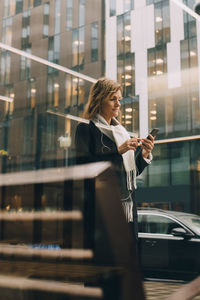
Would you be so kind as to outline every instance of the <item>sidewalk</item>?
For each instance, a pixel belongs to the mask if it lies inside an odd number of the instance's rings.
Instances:
[[[183,286],[183,284],[181,283],[173,283],[159,282],[148,281],[144,282],[144,288],[146,295],[146,300],[163,300],[168,296],[179,289],[179,288]],[[200,300],[200,296],[199,296],[192,298],[195,300]]]

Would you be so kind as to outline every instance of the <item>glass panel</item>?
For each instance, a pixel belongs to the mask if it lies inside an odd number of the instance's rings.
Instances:
[[[168,186],[170,183],[170,168],[169,151],[168,146],[169,145],[165,144],[164,145],[160,144],[161,145],[156,145],[156,147],[153,153],[154,157],[154,158],[149,169],[149,186]]]
[[[61,0],[56,0],[55,3],[55,35],[60,33],[60,27],[61,11]]]
[[[16,1],[14,0],[6,0],[2,1],[3,3],[3,16],[4,18],[7,17],[13,16],[15,14],[16,6]]]
[[[43,35],[44,39],[46,37],[48,37],[49,33],[49,20],[50,14],[49,16],[50,10],[50,5],[49,3],[45,3],[44,6],[44,10],[43,25]]]
[[[80,66],[84,64],[85,50],[85,27],[79,27],[81,28],[75,29],[72,32],[72,46],[73,60],[72,65],[75,66]]]
[[[73,0],[66,0],[66,30],[68,30],[68,31],[72,29],[73,15]]]
[[[110,3],[110,17],[113,16],[117,15],[116,14],[116,0],[108,0],[110,1],[109,5]]]
[[[138,221],[139,225],[139,232],[147,233],[160,234],[171,234],[173,228],[181,228],[180,224],[175,222],[172,220],[168,218],[162,216],[150,215],[139,215]]]
[[[34,0],[34,7],[41,5],[42,1],[43,0]]]
[[[8,45],[11,45],[12,43],[12,32],[13,18],[11,17],[9,18],[3,19],[2,30],[2,42]]]
[[[85,25],[85,0],[79,0],[79,26],[81,26]]]
[[[60,174],[73,174],[71,167],[77,163],[76,156],[75,137],[77,124],[89,122],[82,117],[92,83],[98,78],[106,76],[116,78],[122,87],[123,97],[118,121],[129,131],[131,135],[145,137],[152,127],[160,128],[153,151],[153,160],[137,179],[136,201],[146,212],[149,208],[180,211],[199,214],[200,210],[200,107],[199,82],[200,75],[199,26],[193,12],[194,0],[183,0],[180,6],[174,2],[165,0],[135,1],[131,0],[123,1],[109,1],[107,6],[104,1],[92,1],[88,7],[88,1],[57,0],[53,1],[11,0],[1,2],[0,33],[1,42],[0,57],[0,227],[0,256],[10,263],[10,256],[16,261],[17,252],[15,246],[25,247],[26,264],[34,264],[36,255],[27,258],[29,251],[39,249],[51,251],[58,250],[54,257],[48,252],[49,257],[55,262],[54,268],[65,283],[70,278],[63,276],[63,264],[69,265],[59,254],[63,249],[86,248],[88,240],[83,233],[86,227],[89,233],[101,219],[94,219],[87,225],[88,210],[84,216],[83,227],[79,224],[69,224],[69,220],[60,221],[56,218],[63,218],[62,212],[72,208],[81,209],[81,214],[87,207],[84,201],[90,201],[95,188],[100,189],[109,182],[107,177],[97,182],[94,176],[95,187],[87,181],[68,182],[59,179]],[[199,251],[195,253],[198,238],[186,239],[170,235],[169,240],[160,239],[169,256],[171,249],[178,249],[171,242],[190,244],[193,252],[189,256],[187,276],[181,271],[174,272],[178,265],[186,266],[187,253],[185,246],[181,248],[176,259],[167,256],[164,266],[169,268],[172,261],[172,276],[176,274],[179,280],[188,280],[189,275],[195,277],[199,271],[199,265],[190,259],[198,257]],[[142,233],[151,233],[170,234],[169,227],[175,224],[168,220],[150,218],[141,224],[148,229]],[[117,212],[109,206],[108,220],[117,233],[116,226],[126,224],[117,218],[110,218],[111,214]],[[41,278],[34,265],[33,269],[24,270],[18,275]],[[111,198],[119,185],[118,182],[102,192],[103,196]],[[43,273],[52,280],[57,278],[46,263]],[[194,222],[194,234],[198,235],[199,218],[191,217]],[[117,299],[119,290],[115,287],[119,286],[118,273],[112,299]],[[43,298],[28,293],[23,297],[19,292],[19,299]],[[83,172],[89,173],[90,167],[78,166],[78,176]],[[0,259],[1,275],[7,272],[5,261]],[[95,236],[100,239],[101,243],[103,225]],[[55,182],[48,181],[51,175],[54,171]],[[26,183],[34,176],[34,184]],[[122,236],[127,240],[128,228]],[[114,204],[121,206],[120,197]],[[23,266],[19,258],[19,273]],[[151,275],[157,273],[154,264]],[[192,12],[183,10],[185,4]],[[88,282],[83,280],[76,277],[77,282]],[[113,26],[107,26],[107,21],[111,22]],[[151,255],[153,251],[148,250],[146,254]],[[79,265],[83,268],[84,258]],[[23,219],[27,217],[26,212],[31,220]],[[70,262],[70,269],[75,265]],[[99,151],[103,151],[100,143]],[[36,273],[28,273],[34,269]],[[146,164],[141,157],[142,164]],[[12,265],[14,271],[16,264]],[[188,226],[192,226],[188,220]],[[124,252],[130,253],[130,249]]]
[[[171,154],[172,162],[171,166],[172,180],[172,185],[185,184],[189,184],[190,182],[190,171],[189,173],[190,168],[189,149],[189,144],[187,143],[178,143],[180,144],[174,143],[173,150],[172,148]]]
[[[91,61],[93,62],[98,60],[98,33],[99,29],[98,24],[97,22],[91,24]]]
[[[21,13],[23,10],[23,0],[16,0],[16,14]]]

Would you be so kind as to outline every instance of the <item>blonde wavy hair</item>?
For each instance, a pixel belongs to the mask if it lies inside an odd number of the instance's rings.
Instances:
[[[115,81],[105,77],[103,77],[98,79],[96,83],[95,83],[91,86],[87,104],[86,105],[83,113],[83,117],[89,120],[96,116],[97,113],[100,113],[101,109],[101,105],[104,99],[111,95],[119,90],[122,92],[122,89],[119,83]]]

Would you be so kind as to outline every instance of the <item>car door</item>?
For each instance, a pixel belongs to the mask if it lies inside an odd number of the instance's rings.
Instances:
[[[170,268],[171,272],[173,278],[183,280],[191,280],[199,275],[200,269],[200,255],[199,257],[200,249],[200,238],[194,235],[193,236],[189,236],[190,231],[182,227],[185,231],[185,235],[181,236],[174,236],[172,232],[168,237],[169,252],[170,260]]]
[[[172,279],[189,280],[197,276],[200,265],[199,252],[200,254],[200,239],[194,235],[191,237],[187,236],[187,231],[185,227],[171,217],[160,214],[139,214],[138,220],[139,228],[139,249],[142,269],[143,269],[145,277],[149,276]],[[173,228],[181,228],[186,234],[185,236],[177,236],[173,235]]]
[[[161,276],[168,270],[170,258],[169,253],[169,247],[168,240],[166,237],[166,228],[165,224],[167,220],[161,216],[153,214],[138,214],[139,238],[139,249],[140,261],[142,269],[147,276],[157,276],[155,275]]]

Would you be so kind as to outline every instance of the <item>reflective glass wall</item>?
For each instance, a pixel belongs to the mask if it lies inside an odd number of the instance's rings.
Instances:
[[[194,175],[195,189],[199,187],[199,151],[195,150],[193,145],[199,144],[200,124],[200,102],[199,89],[200,75],[199,59],[200,37],[198,21],[183,7],[193,10],[194,1],[184,1],[182,8],[176,2],[166,0],[156,1],[123,1],[119,0],[111,1],[53,0],[55,1],[0,1],[0,37],[2,45],[0,52],[0,96],[9,97],[12,101],[1,101],[0,130],[1,169],[2,173],[68,165],[74,164],[74,134],[77,123],[72,117],[81,116],[91,84],[99,77],[105,75],[119,81],[123,88],[123,97],[119,119],[124,126],[135,134],[144,137],[152,127],[160,128],[154,153],[154,159],[151,165],[138,181],[141,187],[138,192],[165,186],[168,191],[182,185],[191,189],[193,183],[192,179]],[[67,151],[60,146],[59,137],[68,135],[72,138],[72,144]],[[190,193],[186,203],[192,203],[194,194]],[[159,202],[159,192],[155,197],[151,202]],[[27,55],[17,52],[18,49],[24,51]],[[139,202],[143,202],[143,197],[138,197]],[[176,199],[172,192],[172,199]],[[87,75],[89,78],[78,75]],[[189,137],[194,137],[190,142]]]

